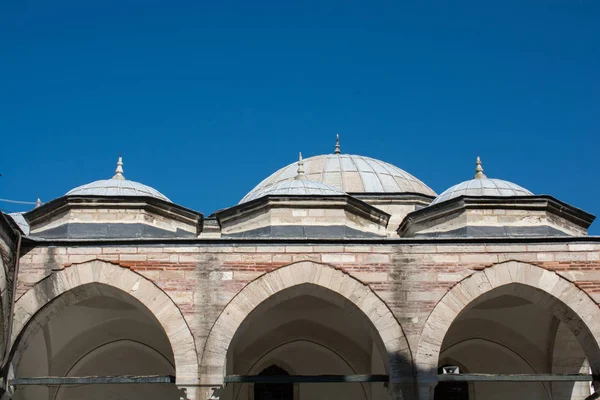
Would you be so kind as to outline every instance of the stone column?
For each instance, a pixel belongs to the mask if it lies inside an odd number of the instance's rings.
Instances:
[[[438,382],[437,379],[437,374],[429,372],[423,374],[419,376],[416,385],[417,392],[417,400],[433,400],[434,396],[435,388]]]

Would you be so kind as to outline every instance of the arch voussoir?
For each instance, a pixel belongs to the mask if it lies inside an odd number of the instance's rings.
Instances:
[[[408,362],[408,367],[412,372],[412,356],[404,332],[392,313],[382,300],[374,294],[370,288],[346,273],[327,265],[308,261],[304,261],[279,268],[263,275],[250,283],[236,295],[220,314],[209,334],[202,355],[202,369],[201,382],[211,385],[220,385],[224,381],[227,352],[235,334],[246,317],[260,304],[272,296],[292,287],[305,284],[312,284],[329,290],[338,294],[358,307],[371,322],[388,354],[391,379],[394,379],[399,370],[406,371],[407,366],[391,368],[391,360]]]
[[[97,283],[117,289],[125,295],[129,295],[136,299],[152,313],[167,335],[173,351],[177,379],[176,383],[184,385],[188,380],[196,381],[199,373],[199,367],[197,353],[193,336],[180,310],[165,293],[152,282],[129,269],[98,260],[93,260],[85,263],[73,265],[55,273],[37,284],[18,299],[15,305],[15,316],[11,341],[11,349],[28,323],[35,324],[34,316],[50,303],[58,310],[61,303],[65,304],[77,300],[72,289],[82,288],[90,284]],[[90,285],[87,293],[92,294],[96,289]],[[43,318],[48,318],[53,314],[51,309]]]
[[[493,289],[506,288],[512,293],[525,297],[539,305],[551,310],[554,314],[571,328],[586,352],[594,373],[600,372],[600,310],[597,304],[583,291],[571,282],[554,272],[524,262],[509,261],[486,268],[475,273],[458,283],[440,300],[427,319],[420,337],[416,357],[416,365],[421,376],[435,375],[443,340],[454,320],[475,299]],[[431,389],[422,388],[426,393]]]

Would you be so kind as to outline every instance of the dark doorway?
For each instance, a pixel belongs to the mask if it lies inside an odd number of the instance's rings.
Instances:
[[[439,382],[435,389],[434,396],[434,400],[469,400],[469,391],[468,382]],[[442,373],[443,369],[439,367],[438,373]]]
[[[293,383],[261,384],[258,383],[254,385],[254,400],[293,400]],[[271,365],[258,374],[265,376],[281,375],[289,375],[289,373],[283,369],[275,365]]]

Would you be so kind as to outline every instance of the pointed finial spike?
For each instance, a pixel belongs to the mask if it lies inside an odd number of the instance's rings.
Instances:
[[[35,208],[37,208],[41,206],[42,204],[42,202],[40,198],[38,196],[36,203]]]
[[[335,150],[335,154],[339,154],[341,153],[339,137],[339,134],[336,134],[336,141]]]
[[[295,179],[299,180],[303,180],[306,179],[305,173],[304,170],[304,164],[302,156],[302,155],[301,151],[299,154],[298,167],[297,171],[297,175]]]
[[[476,173],[474,177],[476,179],[484,179],[488,177],[484,174],[484,172],[481,160],[479,156],[477,156],[476,163]]]
[[[122,158],[123,157],[119,156],[117,164],[117,167],[115,171],[115,175],[111,178],[114,179],[121,180],[125,180],[125,178],[123,174],[123,163]]]

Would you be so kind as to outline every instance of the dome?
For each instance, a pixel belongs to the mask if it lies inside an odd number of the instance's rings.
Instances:
[[[66,196],[77,195],[108,196],[144,196],[151,197],[166,201],[171,202],[168,198],[155,189],[146,185],[134,181],[126,180],[123,174],[122,159],[120,156],[117,165],[116,173],[111,179],[95,181],[75,188],[66,193]]]
[[[368,157],[339,153],[339,141],[335,153],[311,157],[304,160],[306,179],[326,184],[347,193],[418,193],[430,196],[436,196],[435,192],[417,178],[397,167],[388,163]],[[276,172],[264,180],[243,198],[241,202],[247,201],[251,198],[255,198],[255,193],[263,191],[281,182],[294,180],[296,173],[296,163],[292,163]]]
[[[323,195],[321,196],[345,195],[345,193],[336,188],[319,182],[308,180],[291,180],[277,183],[264,189],[252,193],[245,197],[242,202],[247,202],[269,195]]]
[[[289,180],[280,181],[274,184],[258,190],[254,190],[246,196],[240,203],[244,203],[269,195],[322,195],[320,196],[344,195],[344,192],[332,186],[319,182],[307,179],[304,170],[304,161],[300,152],[300,157],[298,162],[294,164],[297,168],[296,174],[293,179]]]
[[[502,197],[521,196],[533,196],[532,192],[514,183],[498,179],[489,179],[483,172],[482,163],[478,156],[476,163],[476,174],[474,179],[462,182],[448,189],[439,195],[431,204],[432,205],[461,196],[498,196]]]

